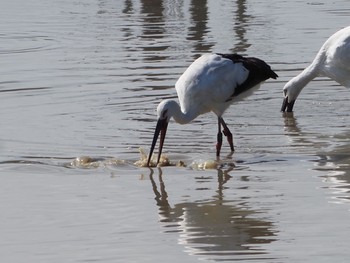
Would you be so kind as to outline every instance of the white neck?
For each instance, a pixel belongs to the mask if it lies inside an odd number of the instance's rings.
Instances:
[[[294,82],[296,86],[300,87],[300,89],[304,88],[306,85],[318,75],[317,68],[313,63],[306,68],[297,76],[294,78]]]
[[[290,80],[285,86],[285,90],[290,98],[291,99],[296,99],[303,88],[312,80],[319,75],[322,68],[321,66],[323,63],[325,58],[325,54],[323,49],[322,48],[316,56],[313,62],[307,67],[298,75]]]
[[[184,113],[181,109],[178,103],[174,101],[176,105],[176,107],[174,107],[172,112],[172,116],[177,123],[182,124],[186,124],[190,122],[198,116],[199,115],[192,112],[188,112]]]
[[[193,120],[194,119],[199,115],[197,112],[193,111],[183,112],[180,107],[180,106],[176,101],[172,100],[163,100],[158,106],[157,110],[158,112],[158,117],[160,118],[164,116],[162,116],[166,111],[166,116],[167,116],[169,120],[172,116],[176,122],[180,124],[186,124]]]

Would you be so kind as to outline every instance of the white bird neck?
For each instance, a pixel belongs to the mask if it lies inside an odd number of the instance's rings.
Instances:
[[[178,103],[174,101],[175,102],[177,106],[176,111],[173,112],[173,117],[176,122],[180,124],[186,124],[190,122],[198,116],[198,114],[196,114],[193,112],[183,112],[180,107]]]
[[[190,112],[190,111],[185,113],[181,110],[180,106],[177,101],[171,100],[164,100],[159,104],[158,109],[158,113],[159,117],[164,111],[168,111],[167,112],[168,119],[169,118],[173,117],[176,122],[180,124],[186,124],[190,122],[198,116],[199,115],[194,112]]]
[[[316,65],[315,66],[313,62],[312,64],[307,67],[298,75],[294,78],[295,85],[301,88],[301,89],[303,88],[312,80],[318,75],[318,71]]]
[[[323,64],[325,59],[325,54],[324,49],[321,49],[317,55],[316,56],[313,62],[307,67],[298,75],[290,80],[290,81],[285,85],[290,87],[289,91],[294,99],[298,96],[301,91],[307,84],[321,73]]]

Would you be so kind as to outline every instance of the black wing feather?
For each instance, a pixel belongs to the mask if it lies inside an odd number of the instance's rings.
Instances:
[[[235,97],[241,93],[246,91],[264,81],[270,78],[276,79],[278,76],[271,68],[266,62],[257,58],[253,57],[244,57],[238,54],[223,54],[217,53],[224,58],[232,60],[233,63],[242,63],[249,72],[248,77],[242,84],[237,86],[234,93],[231,97]]]

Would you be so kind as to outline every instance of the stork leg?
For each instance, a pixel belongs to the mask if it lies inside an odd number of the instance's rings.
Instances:
[[[217,138],[216,151],[216,155],[217,157],[221,155],[220,154],[222,143],[222,138],[221,125],[221,121],[219,116],[218,119],[218,131]]]
[[[231,132],[227,126],[225,122],[222,117],[219,117],[219,127],[221,122],[221,124],[223,128],[223,133],[227,138],[228,143],[229,143],[231,150],[231,152],[234,152],[233,137],[232,133]]]

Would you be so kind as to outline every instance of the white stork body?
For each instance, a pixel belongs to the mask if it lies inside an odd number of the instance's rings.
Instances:
[[[338,31],[330,37],[328,39],[323,45],[317,54],[313,62],[298,75],[287,82],[283,89],[284,95],[284,99],[281,110],[283,111],[292,112],[294,104],[301,91],[310,81],[319,76],[325,76],[330,78],[342,85],[350,88],[350,25]]]
[[[221,125],[223,128],[223,132],[229,142],[232,151],[234,150],[232,139],[232,135],[221,116],[234,100],[241,99],[249,95],[260,86],[261,82],[269,78],[277,78],[277,74],[271,70],[270,66],[260,59],[250,57],[246,58],[236,54],[206,54],[194,61],[180,77],[175,85],[180,104],[173,100],[164,100],[157,106],[158,120],[148,160],[148,166],[159,134],[161,133],[158,161],[161,153],[168,123],[172,116],[177,123],[184,124],[188,123],[200,115],[212,111],[218,116],[218,125],[219,129],[218,134],[217,155],[219,157],[222,141]]]
[[[215,54],[206,54],[194,61],[178,80],[175,86],[178,96],[182,113],[190,113],[194,118],[201,114],[202,114],[212,111],[220,117],[233,101],[227,101],[232,95],[236,86],[242,84],[247,77],[248,77],[249,71],[239,63],[232,63],[232,61]]]

